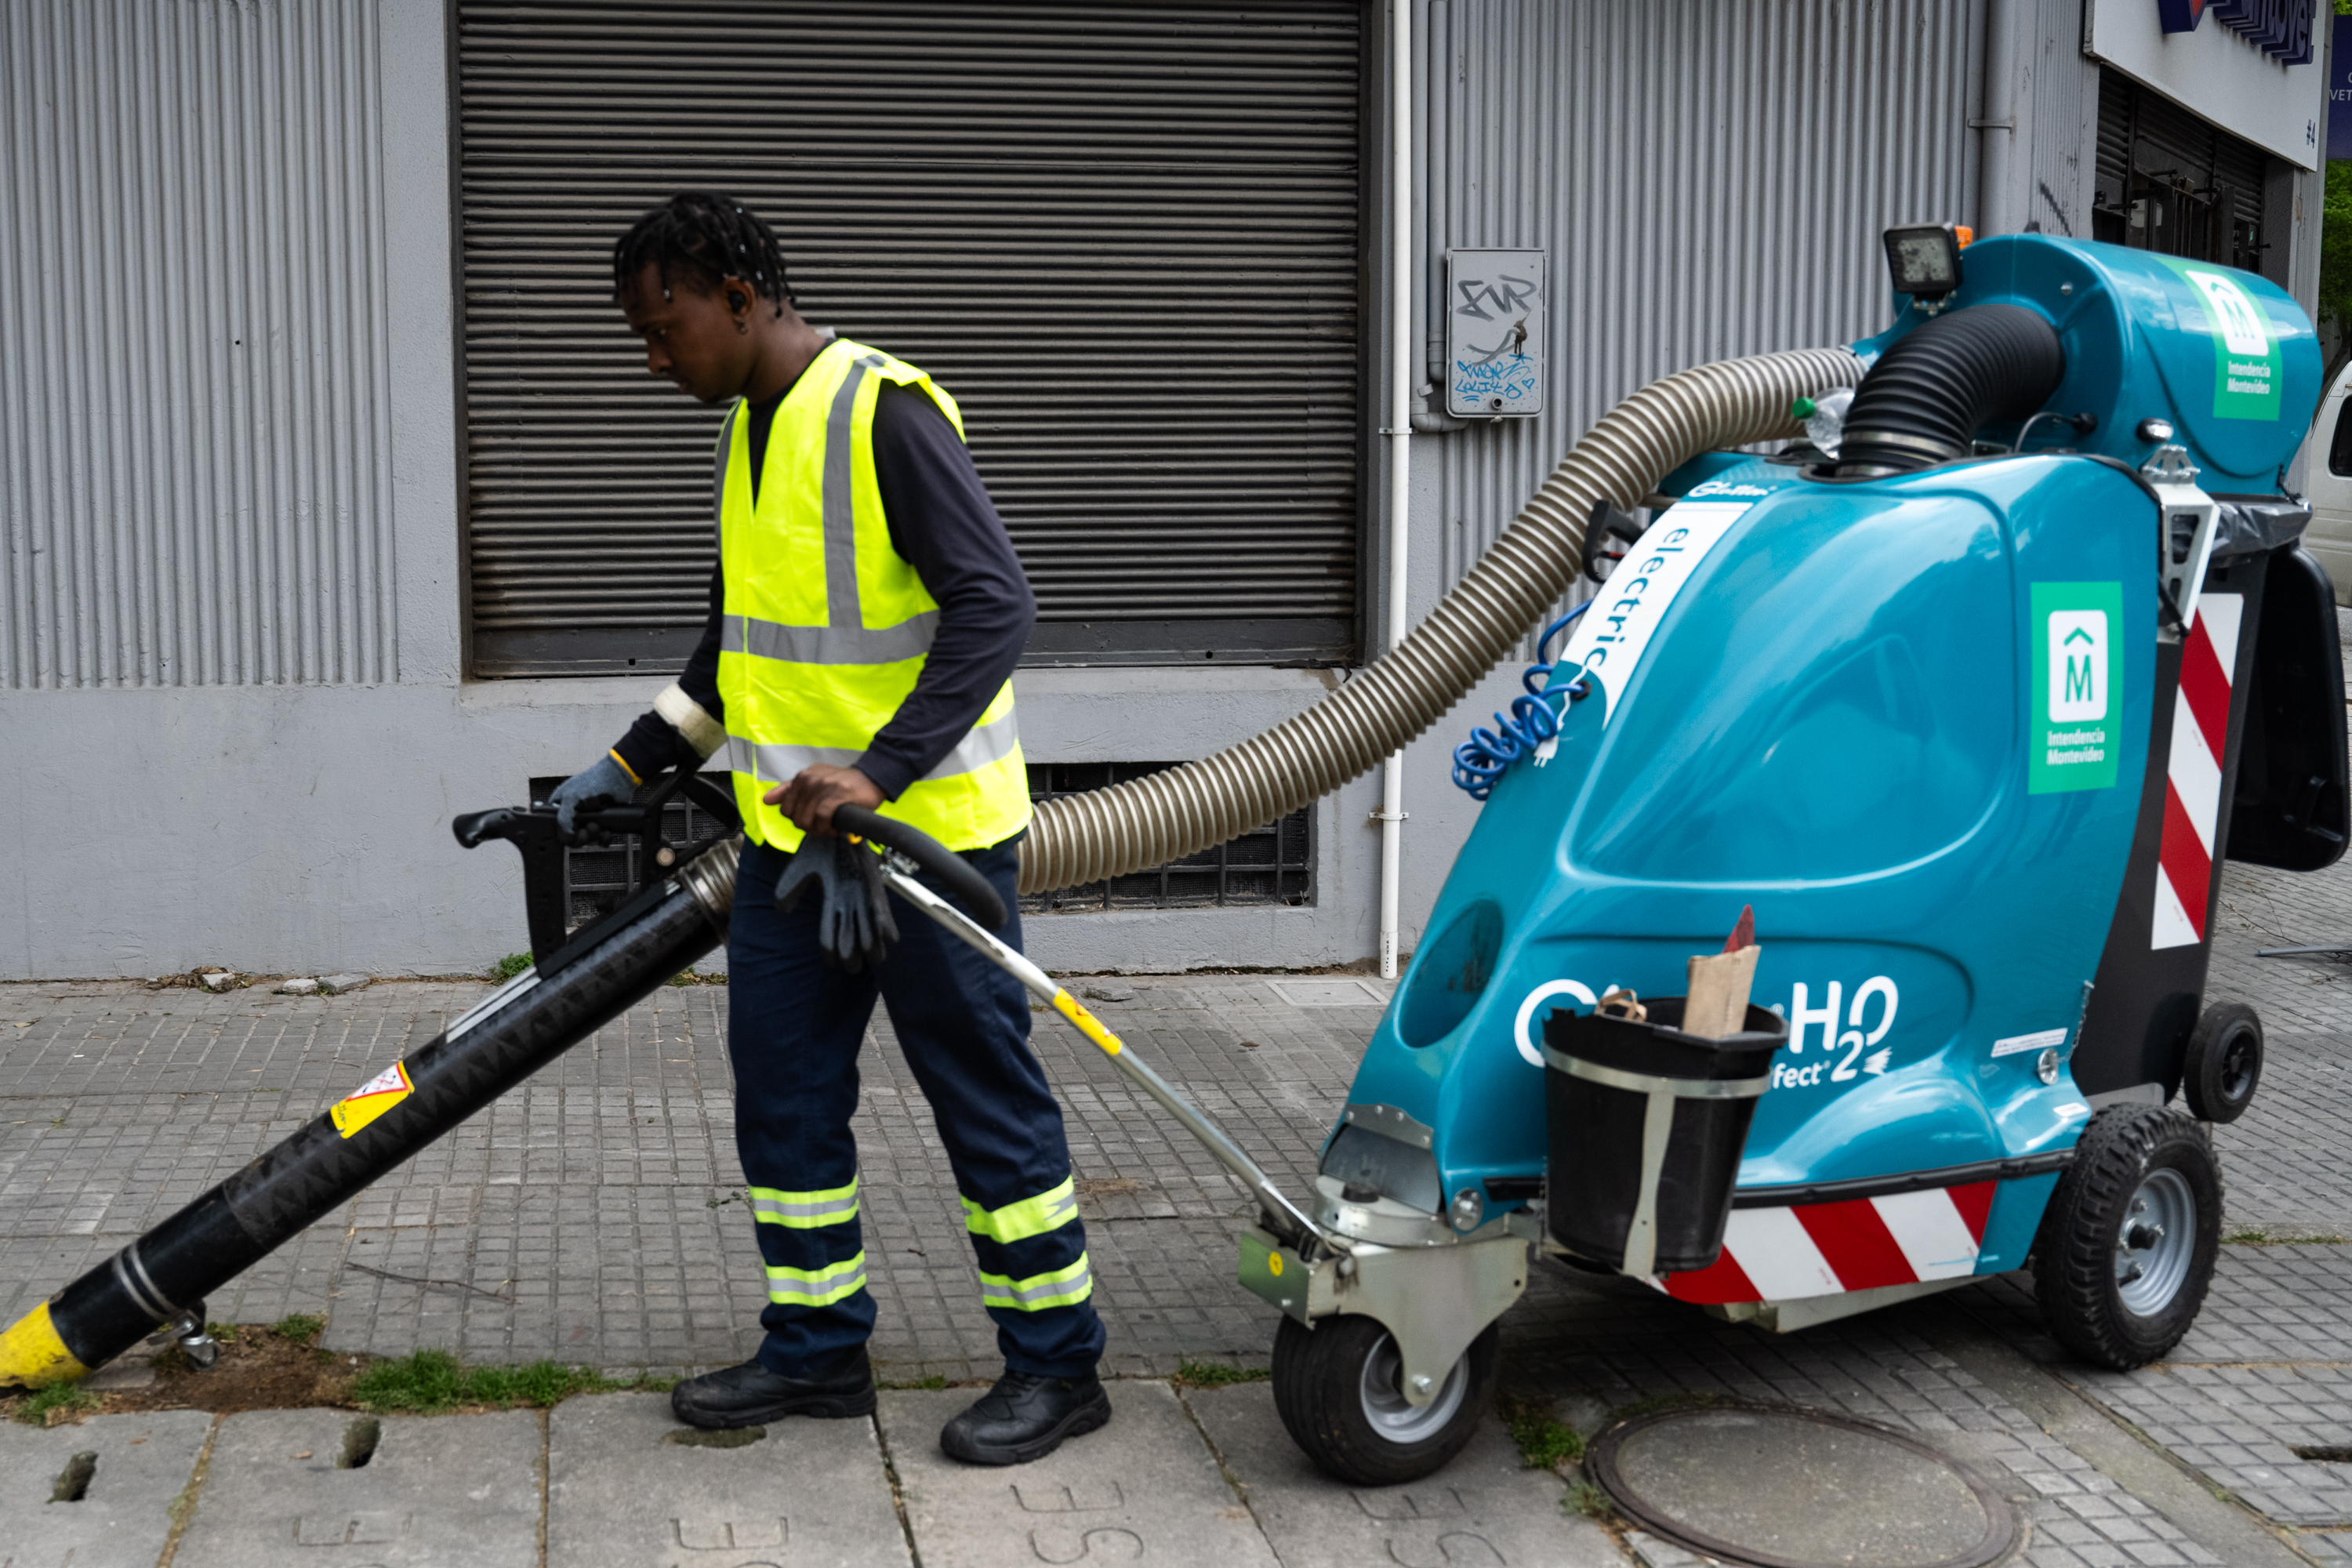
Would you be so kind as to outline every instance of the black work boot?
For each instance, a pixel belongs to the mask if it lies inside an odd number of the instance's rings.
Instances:
[[[970,1463],[999,1466],[1026,1463],[1052,1453],[1066,1438],[1097,1430],[1110,1419],[1111,1405],[1098,1378],[1092,1372],[1077,1378],[1049,1378],[1007,1371],[990,1392],[948,1423],[940,1434],[940,1447],[949,1456]]]
[[[679,1382],[671,1393],[676,1418],[688,1425],[707,1429],[726,1429],[754,1426],[793,1414],[826,1419],[870,1415],[876,1410],[876,1393],[870,1364],[863,1346],[845,1355],[835,1369],[812,1378],[787,1377],[770,1371],[755,1361]]]

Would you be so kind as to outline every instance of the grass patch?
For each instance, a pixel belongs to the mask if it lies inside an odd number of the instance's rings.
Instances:
[[[665,1391],[675,1380],[645,1377],[625,1381],[610,1379],[593,1370],[546,1360],[518,1366],[465,1366],[447,1352],[429,1349],[369,1364],[351,1384],[352,1404],[372,1411],[433,1415],[461,1408],[549,1407],[573,1394],[635,1391]]]
[[[1584,1438],[1571,1427],[1553,1417],[1545,1407],[1534,1402],[1507,1397],[1498,1402],[1497,1409],[1522,1456],[1524,1468],[1557,1470],[1561,1465],[1581,1460],[1585,1450]]]
[[[534,961],[532,953],[529,952],[507,954],[491,966],[488,978],[499,983],[511,980],[530,967]]]
[[[1220,1363],[1198,1362],[1187,1359],[1180,1361],[1180,1370],[1174,1381],[1182,1387],[1212,1388],[1266,1380],[1271,1376],[1270,1370],[1231,1366]]]
[[[932,1391],[942,1390],[949,1386],[948,1381],[943,1374],[931,1374],[921,1378],[907,1381],[877,1381],[877,1387],[889,1390],[920,1390]]]
[[[318,1315],[297,1313],[282,1319],[273,1326],[273,1331],[282,1338],[293,1343],[306,1347],[314,1346],[320,1337],[326,1325],[325,1318]]]
[[[1613,1503],[1603,1490],[1590,1481],[1580,1479],[1573,1481],[1562,1500],[1562,1507],[1567,1510],[1595,1521],[1608,1520],[1614,1515]]]
[[[15,1412],[16,1419],[26,1424],[38,1426],[55,1426],[74,1415],[94,1410],[99,1403],[97,1397],[74,1384],[58,1384],[37,1390],[23,1400]]]
[[[2223,1236],[2221,1245],[2272,1246],[2302,1245],[2343,1245],[2348,1238],[2339,1235],[2274,1236],[2261,1229],[2248,1229]]]

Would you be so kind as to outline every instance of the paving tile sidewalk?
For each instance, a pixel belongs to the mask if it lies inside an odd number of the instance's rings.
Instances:
[[[1664,1393],[1727,1393],[1842,1408],[1913,1433],[1961,1458],[2017,1503],[2033,1526],[2019,1561],[2032,1563],[2352,1562],[2352,1466],[2333,1456],[2352,1441],[2352,1243],[2231,1244],[2198,1329],[2166,1364],[2122,1376],[2069,1364],[2042,1331],[2022,1276],[1786,1337],[1717,1323],[1640,1288],[1544,1267],[1504,1325],[1507,1384],[1590,1428],[1612,1407]],[[436,1344],[486,1362],[554,1357],[616,1370],[688,1370],[746,1354],[763,1293],[733,1152],[722,988],[667,988],[241,1279],[209,1311],[239,1321],[324,1312],[331,1349],[391,1354]],[[0,986],[0,1315],[14,1316],[288,1133],[478,998],[482,985],[387,983],[331,999],[89,984]],[[1186,1357],[1265,1365],[1274,1314],[1233,1282],[1233,1239],[1246,1205],[1202,1152],[1132,1098],[1085,1045],[1041,1016],[1038,1048],[1066,1108],[1116,1373],[1163,1379]],[[2352,938],[2352,868],[2304,879],[2229,867],[2210,999],[2252,1000],[2265,1017],[2272,1066],[2253,1110],[2216,1135],[2230,1184],[2227,1230],[2276,1238],[2352,1237],[2352,969],[2254,959],[2255,946]],[[1297,1006],[1265,976],[1191,976],[1080,982],[1094,1005],[1286,1184],[1302,1187],[1378,1006]],[[988,1377],[995,1363],[933,1114],[877,1023],[856,1122],[885,1375]],[[1320,1560],[1341,1518],[1361,1531],[1393,1522],[1301,1469],[1256,1387],[1181,1395],[1144,1381],[1119,1394],[1167,1453],[1108,1445],[1143,1474],[1208,1454],[1242,1489],[1189,1494],[1290,1565]],[[1619,1548],[1559,1510],[1558,1482],[1536,1475],[1543,1531],[1517,1513],[1488,1527],[1453,1471],[1416,1508],[1464,1510],[1452,1560],[1431,1531],[1385,1548],[1397,1562],[1466,1561],[1474,1535],[1507,1561],[1619,1562]],[[92,1426],[0,1434],[0,1500],[47,1492],[72,1454],[119,1441]],[[541,1473],[609,1494],[568,1434],[599,1405],[577,1401],[497,1439]],[[950,1517],[984,1518],[940,1476],[904,1495],[924,1562],[993,1560],[920,1544]],[[876,1453],[913,1464],[944,1395],[901,1396],[871,1431]],[[539,1512],[549,1563],[612,1561],[611,1531]],[[1109,1552],[1145,1528],[1118,1520],[1028,1542],[1027,1552]],[[201,1435],[214,1457],[194,1500],[230,1496],[223,1467],[259,1418],[229,1417]],[[138,1531],[78,1545],[73,1565],[139,1558]],[[188,1485],[185,1457],[136,1483],[166,1503]],[[642,1410],[607,1422],[625,1450],[662,1422]],[[132,1469],[102,1457],[89,1496],[134,1484]],[[457,1416],[403,1439],[465,1449]],[[354,1520],[438,1504],[353,1507],[346,1531],[391,1529]],[[724,1455],[656,1451],[661,1463],[701,1465]],[[428,1537],[380,1542],[387,1566]],[[192,1525],[178,1563],[205,1562]]]

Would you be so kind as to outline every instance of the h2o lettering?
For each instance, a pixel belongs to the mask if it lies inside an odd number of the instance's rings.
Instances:
[[[1891,1063],[1892,1048],[1871,1051],[1892,1030],[1899,1006],[1899,989],[1889,976],[1871,976],[1856,988],[1843,1014],[1844,1030],[1840,1032],[1841,1010],[1845,1002],[1843,982],[1828,982],[1823,1006],[1811,1007],[1809,985],[1796,982],[1788,1016],[1790,1029],[1788,1051],[1792,1058],[1803,1055],[1809,1032],[1817,1025],[1824,1059],[1804,1066],[1776,1064],[1771,1074],[1774,1086],[1811,1087],[1823,1082],[1848,1082],[1864,1074],[1884,1075]],[[1874,998],[1884,1004],[1865,1030]]]

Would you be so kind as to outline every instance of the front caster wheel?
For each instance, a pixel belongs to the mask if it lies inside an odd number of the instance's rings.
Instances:
[[[2104,1110],[2088,1124],[2043,1216],[2035,1261],[2037,1296],[2048,1326],[2066,1349],[2087,1362],[2127,1371],[2163,1357],[2184,1337],[2202,1304],[2217,1259],[2222,1193],[2219,1164],[2204,1131],[2188,1111],[2135,1105]]]
[[[1341,1481],[1366,1486],[1393,1485],[1424,1478],[1446,1465],[1467,1445],[1493,1399],[1499,1331],[1490,1323],[1461,1355],[1429,1404],[1415,1408],[1403,1394],[1402,1360],[1394,1341],[1383,1325],[1366,1316],[1343,1314],[1321,1320],[1313,1329],[1286,1316],[1280,1326],[1273,1352],[1272,1383],[1276,1409],[1295,1442],[1318,1468]]]

